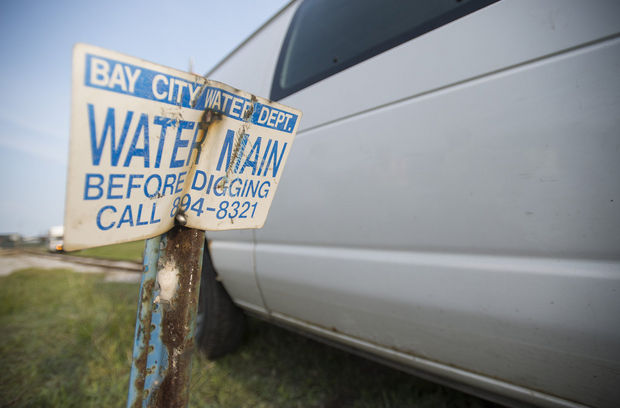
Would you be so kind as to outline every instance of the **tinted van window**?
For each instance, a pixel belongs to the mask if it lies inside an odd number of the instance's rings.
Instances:
[[[497,1],[499,0],[305,0],[298,9],[289,28],[278,62],[272,88],[271,99],[278,100],[373,56]]]

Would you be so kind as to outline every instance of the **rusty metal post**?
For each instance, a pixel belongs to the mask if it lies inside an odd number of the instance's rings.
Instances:
[[[145,249],[144,270],[140,291],[134,343],[133,358],[127,408],[147,407],[168,408],[183,408],[187,406],[189,395],[189,383],[192,353],[194,348],[195,319],[197,310],[204,239],[203,231],[183,227],[177,225],[165,235],[147,240]]]
[[[144,384],[148,351],[149,347],[151,334],[150,323],[152,318],[153,306],[154,290],[156,283],[157,264],[159,259],[159,253],[162,237],[158,236],[147,240],[145,245],[143,261],[143,272],[141,281],[135,330],[129,393],[127,407],[142,407],[142,401],[144,394]]]

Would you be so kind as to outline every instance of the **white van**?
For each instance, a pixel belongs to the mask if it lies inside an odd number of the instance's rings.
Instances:
[[[212,70],[208,77],[300,109],[304,116],[266,225],[262,230],[207,233],[211,245],[205,256],[203,313],[199,338],[211,357],[228,351],[239,342],[243,319],[239,309],[423,376],[508,405],[558,407],[617,407],[620,400],[620,1],[614,0],[450,0],[432,1],[309,0],[291,2]]]

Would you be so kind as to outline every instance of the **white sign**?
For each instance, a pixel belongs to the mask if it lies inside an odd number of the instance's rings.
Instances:
[[[183,213],[189,227],[205,230],[219,230],[263,227],[300,121],[301,112],[199,76],[183,72],[89,45],[77,44],[73,54],[73,83],[70,151],[65,214],[65,249],[70,250],[130,241],[156,236],[172,228],[176,214]]]

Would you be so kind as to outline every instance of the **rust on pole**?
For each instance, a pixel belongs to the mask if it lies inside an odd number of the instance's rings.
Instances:
[[[187,216],[179,209],[175,215],[175,227],[163,235],[147,240],[144,259],[145,270],[140,291],[140,299],[137,317],[129,395],[127,404],[127,408],[185,408],[188,402],[191,361],[194,348],[194,338],[204,243],[204,232],[196,229],[186,228]],[[202,112],[197,140],[197,149],[192,152],[194,156],[198,155],[202,148],[210,124],[215,120],[221,120],[221,116],[208,109]],[[196,162],[193,157],[190,174],[195,168]]]
[[[128,407],[182,408],[187,406],[189,395],[189,380],[194,342],[195,320],[197,310],[203,247],[204,243],[204,232],[177,225],[164,236],[147,241],[145,252],[145,265],[153,266],[156,261],[156,274],[146,268],[142,283],[134,348],[134,361],[131,374]],[[156,249],[156,240],[160,241]]]

